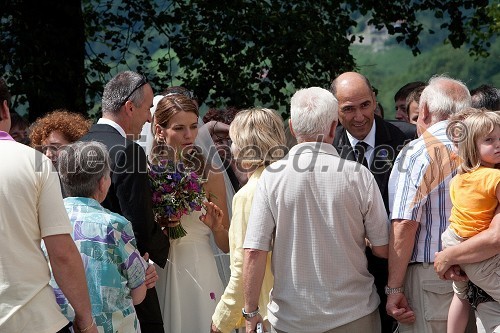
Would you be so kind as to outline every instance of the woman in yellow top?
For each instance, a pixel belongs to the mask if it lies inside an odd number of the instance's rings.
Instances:
[[[483,110],[467,110],[471,113],[463,121],[466,137],[458,143],[458,154],[462,161],[458,173],[450,183],[450,195],[453,206],[451,212],[449,228],[442,234],[442,244],[444,248],[458,244],[488,228],[496,212],[500,198],[500,170],[494,167],[500,163],[500,114]],[[495,256],[480,262],[468,264],[462,264],[461,268],[472,282],[485,291],[498,302],[500,298],[500,255]],[[467,322],[469,307],[466,297],[468,282],[453,282],[455,294],[449,311],[448,332],[464,332]]]
[[[231,124],[229,132],[232,143],[231,150],[241,170],[248,174],[249,181],[234,195],[232,209],[233,213],[229,230],[230,259],[231,277],[223,295],[220,300],[212,317],[211,333],[218,332],[229,333],[234,329],[244,327],[245,323],[242,313],[244,302],[242,273],[243,269],[243,257],[244,251],[243,246],[254,193],[259,179],[266,166],[286,155],[285,137],[283,121],[273,110],[262,108],[239,111]],[[259,303],[263,318],[267,319],[267,305],[269,301],[269,293],[273,285],[273,278],[270,265],[271,259],[269,252],[265,274],[260,296]]]

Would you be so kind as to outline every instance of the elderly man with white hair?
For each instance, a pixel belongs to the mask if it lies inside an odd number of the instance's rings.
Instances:
[[[245,240],[244,277],[245,306],[242,311],[246,321],[246,333],[254,332],[258,323],[263,322],[259,313],[258,300],[265,269],[267,253],[272,249],[272,268],[275,279],[268,307],[268,318],[274,332],[380,332],[380,320],[377,308],[380,301],[375,288],[373,276],[368,272],[365,251],[367,240],[376,255],[386,257],[388,250],[388,221],[383,201],[374,177],[367,168],[355,162],[341,159],[332,144],[338,119],[338,102],[330,92],[321,88],[314,87],[297,91],[291,99],[291,114],[290,127],[298,142],[286,157],[268,166],[262,175],[254,197]]]
[[[417,131],[420,137],[408,144],[398,156],[393,167],[389,182],[389,193],[391,212],[391,225],[389,255],[389,276],[386,291],[387,296],[386,312],[400,322],[400,332],[437,332],[446,332],[448,311],[453,294],[451,281],[441,281],[433,268],[435,253],[442,249],[441,236],[448,226],[452,206],[449,191],[449,182],[456,173],[459,162],[454,151],[454,145],[448,135],[453,130],[448,120],[450,116],[470,106],[471,98],[469,91],[462,82],[442,76],[431,77],[428,85],[423,91],[420,98]]]

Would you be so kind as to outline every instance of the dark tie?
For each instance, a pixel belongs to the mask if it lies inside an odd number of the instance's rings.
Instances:
[[[356,161],[364,166],[368,168],[368,164],[366,159],[365,156],[366,151],[368,146],[369,146],[366,142],[360,141],[355,145],[354,149],[356,156]]]

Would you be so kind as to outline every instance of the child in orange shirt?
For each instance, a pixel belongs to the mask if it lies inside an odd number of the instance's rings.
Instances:
[[[453,205],[450,218],[450,225],[441,237],[444,248],[458,244],[488,228],[497,208],[500,198],[500,170],[495,168],[496,164],[500,163],[500,113],[478,110],[463,120],[466,136],[463,141],[458,143],[458,154],[462,160],[459,172],[450,183],[450,197]],[[495,256],[480,262],[461,265],[462,269],[473,283],[485,291],[498,302],[500,298],[500,255]],[[448,332],[463,332],[467,323],[469,305],[466,299],[467,282],[454,282],[453,286],[455,293],[449,312],[448,325]]]

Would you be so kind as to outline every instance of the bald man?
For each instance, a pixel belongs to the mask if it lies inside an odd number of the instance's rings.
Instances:
[[[339,104],[339,120],[341,124],[337,128],[334,143],[335,147],[342,158],[357,161],[367,167],[373,174],[382,195],[386,210],[388,213],[388,194],[387,185],[394,160],[407,139],[403,132],[390,123],[375,115],[376,101],[375,94],[370,83],[367,78],[357,72],[347,72],[338,76],[331,84],[331,91],[337,99]],[[385,311],[386,296],[384,290],[387,283],[388,273],[387,259],[375,257],[368,247],[366,253],[368,260],[368,269],[375,279],[375,283],[381,302],[379,308],[382,324],[382,332],[392,333],[396,323]],[[366,148],[357,148],[362,144]]]

